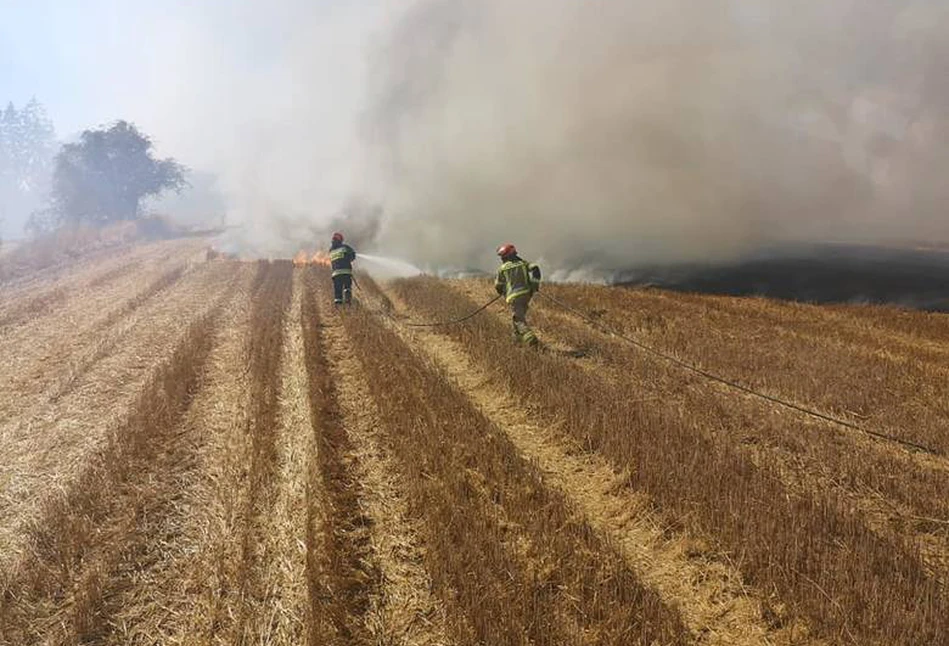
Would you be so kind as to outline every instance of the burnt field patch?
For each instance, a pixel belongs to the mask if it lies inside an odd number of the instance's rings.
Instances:
[[[618,284],[640,285],[647,284],[676,291],[739,296],[758,296],[816,303],[855,303],[890,304],[932,311],[949,312],[949,251],[842,245],[816,245],[780,249],[735,263],[662,267],[645,267],[622,272],[613,279]]]

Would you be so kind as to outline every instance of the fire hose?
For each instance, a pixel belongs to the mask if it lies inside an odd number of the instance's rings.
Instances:
[[[398,319],[385,309],[372,310],[367,308],[369,312],[385,316],[397,323],[409,327],[439,327],[462,323],[478,315],[500,299],[503,295],[497,295],[476,309],[458,318],[446,320],[426,322],[420,322],[406,321]],[[353,282],[357,289],[364,291],[359,284],[354,275]]]
[[[400,324],[410,327],[437,327],[450,325],[464,322],[479,314],[501,298],[501,295],[498,295],[471,312],[459,318],[442,321],[430,322],[413,322],[399,321]]]
[[[645,344],[629,336],[615,331],[577,309],[543,292],[537,292],[540,297],[583,320],[592,328],[606,335],[620,339],[649,354],[678,366],[694,374],[732,389],[843,428],[855,431],[880,440],[896,443],[907,448],[933,455],[942,456],[943,452],[915,442],[863,427],[848,421],[757,390],[733,380],[722,377],[672,355]],[[464,316],[448,320],[429,322],[401,321],[385,310],[378,311],[398,324],[410,327],[438,327],[461,323],[471,319],[485,310],[502,297],[498,295]],[[361,289],[353,277],[357,288]]]
[[[547,294],[539,292],[540,296],[570,313],[584,320],[593,328],[604,334],[623,340],[647,353],[667,361],[702,377],[741,392],[844,428],[860,432],[878,439],[893,442],[912,449],[934,455],[942,455],[942,453],[930,447],[884,433],[865,428],[850,422],[757,390],[707,371],[670,354],[663,352],[634,339],[630,336],[619,333],[603,325],[591,317]]]

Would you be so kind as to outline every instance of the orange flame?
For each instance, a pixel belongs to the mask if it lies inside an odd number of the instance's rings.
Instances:
[[[304,250],[300,250],[293,258],[293,264],[297,267],[314,266],[331,267],[331,261],[328,253],[324,251],[320,251],[310,254]]]
[[[331,263],[330,256],[324,251],[319,251],[314,254],[310,260],[310,264],[326,267],[330,267]]]

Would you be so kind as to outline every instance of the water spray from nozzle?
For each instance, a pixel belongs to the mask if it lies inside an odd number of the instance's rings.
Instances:
[[[385,278],[398,278],[416,276],[424,273],[421,269],[410,263],[399,259],[371,254],[360,253],[358,257],[363,261],[367,261],[370,265],[369,269]]]

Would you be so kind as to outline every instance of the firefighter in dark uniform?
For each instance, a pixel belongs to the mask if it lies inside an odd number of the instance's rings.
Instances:
[[[337,232],[333,234],[329,255],[331,263],[332,277],[334,288],[334,304],[351,304],[352,294],[353,271],[352,264],[356,257],[355,251],[348,245],[344,243],[343,233]]]
[[[538,345],[538,339],[527,323],[526,317],[531,298],[539,289],[541,281],[541,273],[539,267],[520,258],[513,244],[503,244],[496,251],[502,262],[497,274],[495,287],[499,295],[503,296],[511,308],[515,339],[519,342],[534,346]]]

